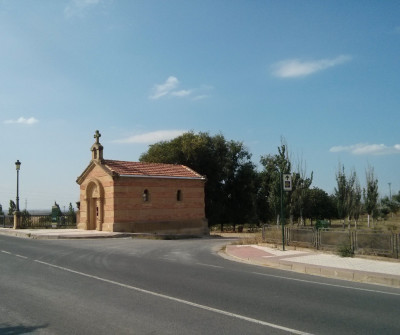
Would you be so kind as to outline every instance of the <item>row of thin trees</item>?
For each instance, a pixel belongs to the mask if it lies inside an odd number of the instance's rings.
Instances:
[[[261,157],[260,162],[262,167],[261,172],[251,160],[251,155],[241,142],[226,140],[222,134],[212,136],[202,132],[198,133],[188,132],[170,141],[164,141],[151,145],[147,151],[141,155],[140,160],[144,162],[183,164],[206,176],[205,195],[206,214],[210,226],[227,224],[235,226],[247,223],[257,224],[274,222],[279,219],[281,208],[281,175],[290,173],[292,177],[292,191],[285,193],[282,203],[286,220],[301,225],[305,224],[307,218],[311,222],[320,219],[338,219],[357,222],[361,214],[367,212],[369,219],[378,216],[379,201],[378,196],[378,183],[372,167],[368,167],[366,174],[366,188],[362,190],[355,172],[346,175],[344,166],[340,165],[336,177],[337,185],[334,194],[328,195],[323,189],[312,187],[313,173],[307,174],[305,164],[301,162],[293,166],[289,153],[287,144],[283,138],[276,154],[269,154]]]

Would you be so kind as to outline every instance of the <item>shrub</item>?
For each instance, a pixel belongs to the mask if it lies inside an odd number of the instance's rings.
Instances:
[[[352,246],[348,244],[343,244],[339,246],[337,250],[338,255],[342,257],[352,257],[354,256],[354,252]]]

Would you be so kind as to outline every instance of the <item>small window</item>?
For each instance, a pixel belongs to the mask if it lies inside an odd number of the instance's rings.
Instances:
[[[181,190],[177,190],[177,192],[176,197],[177,201],[182,201],[182,191]]]
[[[143,199],[144,202],[148,202],[149,200],[149,191],[146,189],[145,189],[142,195]]]

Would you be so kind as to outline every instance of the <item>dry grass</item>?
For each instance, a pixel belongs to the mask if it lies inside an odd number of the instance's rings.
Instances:
[[[232,243],[232,244],[237,245],[251,245],[263,243],[262,234],[260,233],[253,233],[252,236],[247,236],[240,238]]]

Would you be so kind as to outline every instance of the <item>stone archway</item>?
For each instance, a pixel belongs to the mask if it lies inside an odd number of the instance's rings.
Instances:
[[[86,205],[87,209],[86,230],[97,230],[101,231],[102,229],[104,210],[104,193],[103,188],[101,184],[98,180],[94,179],[90,180],[86,188]]]

